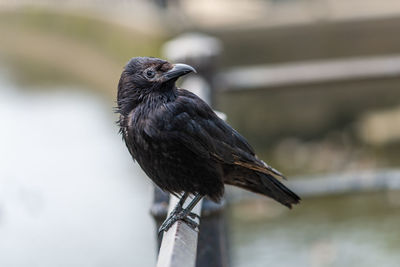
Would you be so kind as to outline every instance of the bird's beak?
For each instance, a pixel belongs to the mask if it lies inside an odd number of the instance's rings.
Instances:
[[[184,64],[174,64],[172,69],[171,69],[165,73],[164,74],[164,80],[165,82],[171,80],[171,79],[175,79],[192,72],[196,73],[196,70],[192,67],[188,65]]]

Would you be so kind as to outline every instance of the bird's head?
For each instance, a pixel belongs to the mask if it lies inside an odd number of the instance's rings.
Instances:
[[[167,93],[175,88],[175,83],[178,78],[189,73],[197,71],[192,67],[185,64],[172,64],[162,59],[145,57],[135,57],[129,61],[122,72],[118,86],[118,109],[120,113],[130,112],[134,107],[149,95],[153,93]]]

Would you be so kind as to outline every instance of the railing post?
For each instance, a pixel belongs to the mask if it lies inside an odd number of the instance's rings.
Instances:
[[[186,77],[181,87],[192,91],[198,95],[204,100],[210,104],[213,102],[214,76],[217,64],[217,60],[221,51],[221,44],[217,39],[203,34],[192,33],[190,34],[185,34],[166,43],[163,50],[165,57],[172,62],[189,64],[196,68],[199,74]],[[196,262],[196,267],[220,267],[229,266],[228,247],[226,224],[224,217],[224,212],[225,200],[218,204],[204,198],[201,210],[201,216],[200,229],[198,238]],[[155,219],[158,228],[167,215],[169,196],[155,187],[154,202],[152,209],[152,213]],[[160,249],[161,241],[159,238],[158,243]]]
[[[182,221],[178,221],[166,232],[163,235],[157,262],[157,267],[196,267],[196,257],[198,237],[198,232]],[[180,200],[176,197],[171,195],[169,203],[169,214]],[[201,213],[201,204],[202,200],[201,199],[197,206],[193,208],[192,212],[198,215]],[[190,201],[193,196],[190,196],[186,203]],[[199,223],[198,219],[195,220]]]

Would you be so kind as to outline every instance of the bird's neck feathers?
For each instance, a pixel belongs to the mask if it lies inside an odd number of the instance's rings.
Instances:
[[[136,89],[128,90],[119,90],[118,95],[118,105],[117,112],[124,116],[128,116],[129,113],[140,105],[146,105],[150,107],[155,107],[162,104],[175,100],[177,96],[177,89],[175,84],[167,84],[167,83],[155,88]]]
[[[149,112],[166,103],[173,101],[177,98],[177,89],[175,85],[172,89],[168,90],[156,90],[145,93],[137,94],[131,94],[120,97],[120,92],[118,95],[118,106],[116,112],[120,114],[120,117],[117,123],[120,127],[120,132],[125,140],[127,136],[127,132],[128,122],[130,119],[130,114],[139,107],[142,106],[140,114],[144,111]]]

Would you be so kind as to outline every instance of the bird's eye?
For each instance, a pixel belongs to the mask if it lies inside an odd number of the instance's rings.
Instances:
[[[150,69],[146,71],[145,72],[146,76],[149,78],[153,78],[155,75],[155,71],[154,71]]]

